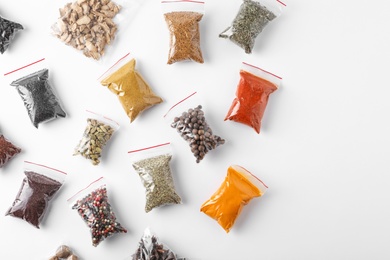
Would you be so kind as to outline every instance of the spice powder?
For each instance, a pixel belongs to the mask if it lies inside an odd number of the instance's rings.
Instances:
[[[149,108],[164,101],[160,97],[155,94],[140,74],[135,68],[136,64],[136,60],[132,59],[116,71],[111,74],[101,81],[102,85],[107,87],[113,93],[118,96],[123,108],[130,119],[132,123],[140,113]]]

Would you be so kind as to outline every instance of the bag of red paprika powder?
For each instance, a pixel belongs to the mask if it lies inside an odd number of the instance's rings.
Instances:
[[[250,126],[258,133],[260,133],[261,121],[268,102],[269,95],[278,89],[281,83],[282,78],[258,67],[243,62],[243,67],[240,71],[240,80],[237,89],[235,98],[224,120],[230,120]]]

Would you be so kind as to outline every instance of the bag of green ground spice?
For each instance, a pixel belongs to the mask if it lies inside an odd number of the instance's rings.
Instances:
[[[133,167],[139,175],[146,190],[146,197],[145,212],[149,212],[154,208],[166,205],[177,204],[181,204],[181,197],[176,192],[173,177],[171,172],[170,163],[172,156],[170,143],[165,143],[145,148],[129,151],[131,155],[131,161]]]
[[[231,25],[220,34],[219,37],[229,39],[236,44],[245,50],[246,53],[250,54],[254,46],[257,37],[267,25],[270,22],[280,15],[285,4],[278,0],[262,0],[258,1],[254,0],[244,0],[240,7],[236,16]]]

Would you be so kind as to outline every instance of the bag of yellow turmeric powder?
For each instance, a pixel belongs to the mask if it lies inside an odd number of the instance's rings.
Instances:
[[[131,122],[132,122],[145,110],[164,101],[154,93],[148,84],[143,78],[139,72],[135,69],[136,65],[136,61],[129,53],[119,60],[100,77],[101,81],[100,80],[101,85],[105,86],[113,93],[118,96],[118,98]]]

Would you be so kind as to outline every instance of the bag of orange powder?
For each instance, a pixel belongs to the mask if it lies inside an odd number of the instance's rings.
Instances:
[[[278,89],[281,83],[282,78],[265,70],[243,62],[243,67],[240,72],[240,79],[236,93],[236,97],[233,101],[231,106],[224,120],[230,120],[250,126],[258,133],[260,133],[261,121],[268,102],[269,95]]]
[[[224,229],[228,233],[234,224],[243,207],[250,202],[250,200],[256,197],[260,197],[264,194],[268,187],[259,179],[251,173],[242,167],[237,165],[231,165],[228,169],[226,178],[218,190],[202,205],[200,210],[218,222]]]

